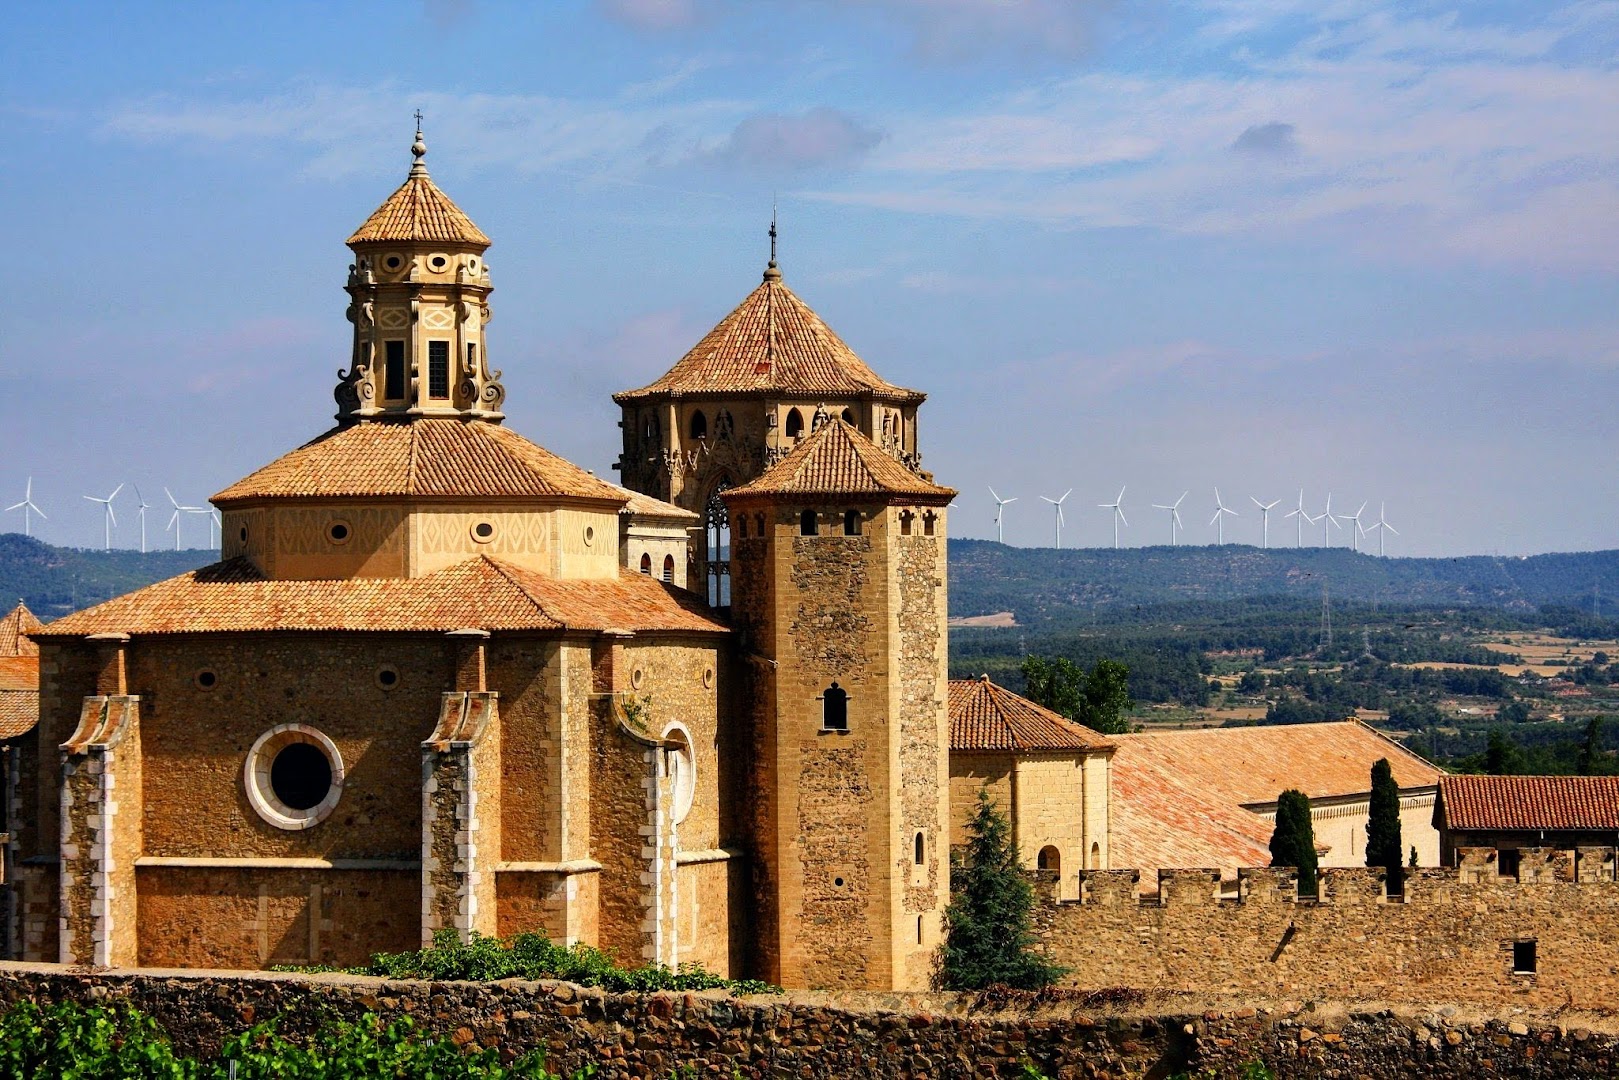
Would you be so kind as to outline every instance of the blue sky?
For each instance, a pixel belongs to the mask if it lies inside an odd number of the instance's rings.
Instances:
[[[46,540],[99,543],[100,509],[80,497],[134,481],[152,503],[195,502],[328,426],[335,372],[347,362],[344,237],[403,179],[414,109],[423,109],[432,175],[495,240],[491,362],[504,371],[512,427],[606,476],[619,438],[609,394],[657,376],[758,282],[772,198],[779,201],[786,280],[887,378],[931,393],[922,417],[925,464],[961,492],[952,533],[993,536],[989,483],[1008,497],[1007,542],[1050,544],[1050,497],[1070,488],[1065,545],[1111,543],[1106,503],[1126,484],[1127,544],[1166,542],[1165,504],[1187,490],[1184,542],[1211,543],[1214,487],[1236,511],[1227,540],[1258,541],[1254,496],[1346,511],[1387,501],[1391,554],[1515,553],[1619,546],[1619,3],[1605,1],[1445,4],[1388,0],[606,0],[541,5],[442,0],[423,4],[54,4],[12,10],[0,45],[1,287],[12,302],[0,329],[0,506],[16,501],[32,474]],[[137,543],[127,488],[117,543]]]

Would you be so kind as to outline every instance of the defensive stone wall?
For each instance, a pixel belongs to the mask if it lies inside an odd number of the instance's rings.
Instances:
[[[1456,868],[1407,870],[1402,895],[1388,896],[1382,868],[1323,869],[1317,898],[1298,896],[1296,871],[1289,868],[1245,869],[1239,873],[1239,897],[1222,901],[1216,869],[1161,870],[1157,897],[1138,897],[1138,870],[1082,871],[1080,900],[1055,902],[1050,880],[1036,920],[1044,950],[1068,971],[1064,984],[1350,1000],[1370,993],[1394,1000],[1439,1000],[1493,1006],[1518,1004],[1539,1008],[1619,1008],[1619,967],[1612,944],[1619,922],[1619,882],[1615,882],[1615,848],[1522,849],[1517,876],[1501,876],[1495,849],[1470,848]]]
[[[1296,1001],[1228,1001],[1172,995],[1147,998],[1114,993],[1052,995],[1008,1001],[956,994],[799,993],[733,999],[721,993],[612,994],[555,982],[445,983],[391,981],[375,978],[148,970],[88,972],[59,965],[0,964],[0,1001],[127,1003],[156,1018],[182,1053],[213,1056],[227,1038],[258,1021],[279,1017],[285,1035],[306,1035],[322,1022],[374,1012],[387,1021],[405,1015],[463,1045],[478,1044],[513,1055],[544,1047],[551,1069],[564,1074],[594,1064],[599,1078],[664,1077],[685,1066],[702,1076],[829,1078],[1023,1078],[1027,1064],[1053,1080],[1088,1078],[1238,1077],[1249,1062],[1263,1061],[1281,1078],[1357,1077],[1374,1080],[1409,1077],[1611,1078],[1619,1045],[1611,1018],[1470,1014],[1451,1006],[1391,1007],[1375,1002],[1346,1007]]]

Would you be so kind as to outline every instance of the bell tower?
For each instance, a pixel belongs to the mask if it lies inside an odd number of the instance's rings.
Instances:
[[[956,493],[914,473],[841,418],[826,418],[791,454],[751,483],[724,492],[732,529],[732,615],[740,637],[753,735],[749,805],[754,902],[754,967],[758,976],[790,988],[902,990],[926,989],[948,899],[948,757],[945,509]]]
[[[431,179],[424,162],[426,151],[418,113],[412,165],[406,180],[346,241],[354,254],[346,289],[352,299],[347,314],[354,327],[351,363],[335,388],[339,423],[420,417],[447,417],[500,422],[504,393],[499,372],[489,370],[483,330],[491,315],[488,298],[493,289],[484,255],[491,241]]]

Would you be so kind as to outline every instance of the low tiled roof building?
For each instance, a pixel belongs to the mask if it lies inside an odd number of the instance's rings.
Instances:
[[[1110,867],[1109,798],[1109,764],[1116,742],[992,682],[986,677],[949,681],[951,844],[964,843],[964,825],[973,816],[980,791],[986,790],[1008,816],[1025,867],[1058,873],[1062,898],[1078,897],[1078,869]]]
[[[1459,865],[1460,849],[1468,847],[1491,847],[1499,849],[1501,873],[1514,875],[1517,850],[1529,847],[1572,849],[1584,846],[1611,847],[1619,843],[1619,776],[1517,776],[1467,775],[1441,777],[1432,821],[1439,832],[1443,865]]]
[[[1422,865],[1438,865],[1439,842],[1430,820],[1440,769],[1358,720],[1327,723],[1161,731],[1117,736],[1111,772],[1114,867],[1142,869],[1141,890],[1156,892],[1158,868],[1219,867],[1226,889],[1233,889],[1239,867],[1267,865],[1277,799],[1283,789],[1299,789],[1310,797],[1314,830],[1322,866],[1364,866],[1371,766],[1387,757],[1401,791],[1403,843],[1416,848]]]

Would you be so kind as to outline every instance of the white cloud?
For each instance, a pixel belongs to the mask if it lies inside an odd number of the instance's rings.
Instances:
[[[866,127],[847,114],[828,107],[817,107],[798,115],[760,114],[744,118],[723,141],[700,154],[700,159],[712,164],[762,171],[783,172],[846,164],[862,157],[883,139],[881,133]]]

